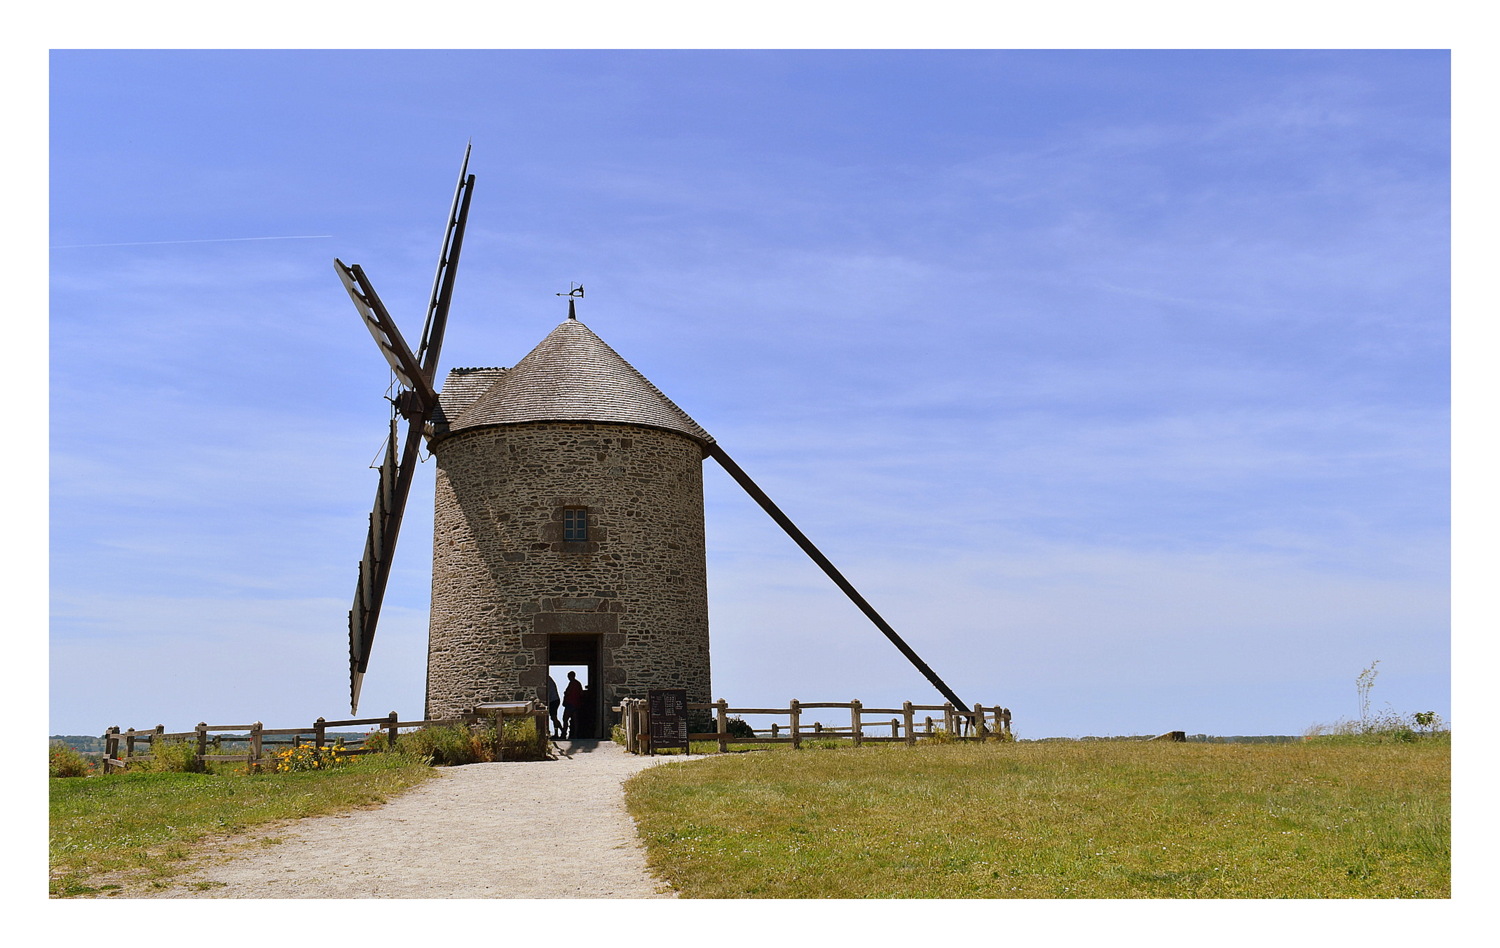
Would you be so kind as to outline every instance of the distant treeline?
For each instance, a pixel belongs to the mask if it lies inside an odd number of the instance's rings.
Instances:
[[[104,741],[102,736],[52,735],[49,739],[49,743],[61,743],[80,753],[87,753],[102,754],[104,750]]]

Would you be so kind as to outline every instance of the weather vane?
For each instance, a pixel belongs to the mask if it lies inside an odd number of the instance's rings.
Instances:
[[[556,293],[557,296],[569,298],[569,309],[568,318],[576,321],[576,316],[575,301],[584,297],[584,288],[582,284],[570,283],[570,290],[566,293]]]

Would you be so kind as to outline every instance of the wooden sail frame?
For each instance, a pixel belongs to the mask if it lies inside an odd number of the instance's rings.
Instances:
[[[390,430],[352,606],[349,615],[349,657],[351,713],[356,713],[404,512],[426,430],[438,403],[433,383],[440,354],[475,178],[467,173],[471,144],[465,153],[447,222],[419,348],[414,355],[359,265],[348,266],[335,258],[336,271],[361,317],[403,389],[393,401]],[[404,417],[406,427],[404,443],[397,457],[398,423]]]

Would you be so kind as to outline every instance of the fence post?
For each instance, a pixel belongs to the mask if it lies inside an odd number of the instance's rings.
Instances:
[[[203,758],[207,751],[207,727],[206,722],[200,722],[195,728],[196,748],[195,759],[199,772],[207,771],[206,762]]]
[[[1011,736],[1011,711],[1007,708],[1003,708],[999,710],[1002,717],[1002,724],[1004,735]]]
[[[904,701],[902,710],[903,716],[903,722],[907,746],[914,746],[915,742],[914,719],[914,713],[911,701]]]
[[[398,716],[396,711],[391,711],[388,716],[387,733],[387,750],[392,751],[396,750]]]
[[[151,751],[153,758],[157,755],[164,741],[164,734],[165,732],[164,725],[159,724],[156,727],[151,738]]]
[[[943,706],[943,728],[950,736],[956,736],[956,727],[953,718],[953,705],[949,702],[945,702]]]
[[[984,707],[976,702],[972,707],[973,715],[973,720],[975,727],[975,737],[981,744],[984,743],[986,736],[986,728],[984,722]]]
[[[326,719],[321,716],[315,722],[313,726],[315,744],[315,748],[320,754],[326,744]]]
[[[250,735],[251,754],[250,769],[257,769],[262,755],[262,736],[263,724],[259,720],[252,725]]]
[[[105,732],[105,751],[101,771],[101,775],[109,775],[112,771],[109,761],[117,758],[119,743],[118,735],[121,730],[116,726],[112,726]]]
[[[790,726],[792,746],[795,749],[800,749],[801,745],[800,724],[800,702],[796,699],[792,699],[790,703]]]
[[[890,722],[892,728],[891,735],[892,739],[898,738],[900,735],[900,723],[898,719],[892,718]]]
[[[727,700],[721,698],[716,703],[717,734],[718,752],[727,753]]]
[[[128,762],[134,754],[135,736],[136,732],[133,727],[125,732],[125,748],[124,759]]]
[[[862,746],[862,723],[861,719],[862,703],[857,699],[853,699],[850,704],[851,710],[851,729],[853,746],[858,747]]]

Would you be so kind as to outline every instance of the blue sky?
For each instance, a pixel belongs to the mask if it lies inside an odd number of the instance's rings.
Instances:
[[[73,51],[52,53],[50,79],[50,732],[250,720],[289,725],[347,709],[346,621],[384,427],[387,371],[333,273],[332,257],[363,265],[409,337],[417,335],[458,162],[470,137],[478,183],[442,366],[513,364],[566,315],[555,293],[585,283],[580,317],[715,436],[952,687],[968,700],[1011,707],[1021,737],[1154,732],[1293,733],[1357,713],[1355,676],[1380,659],[1373,704],[1449,716],[1449,58],[1443,51],[546,52]],[[733,703],[935,700],[935,692],[712,461],[705,468],[715,692]],[[432,462],[419,470],[361,710],[420,714],[429,587]],[[113,649],[120,674],[98,675],[100,650]]]

